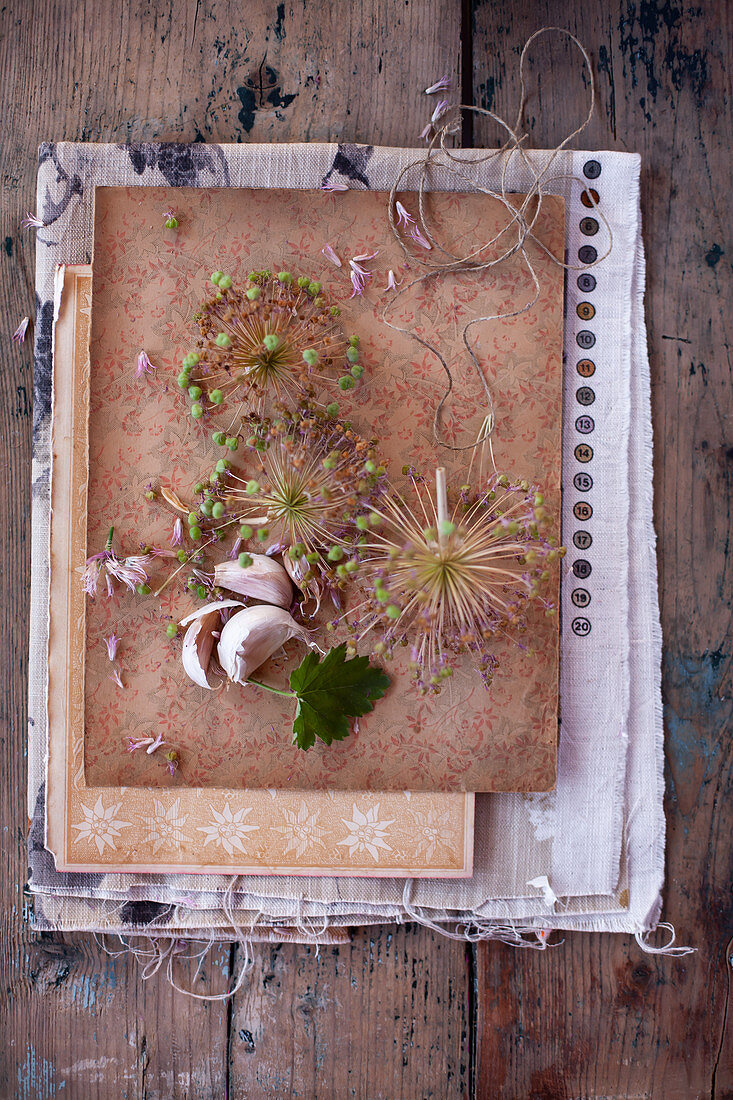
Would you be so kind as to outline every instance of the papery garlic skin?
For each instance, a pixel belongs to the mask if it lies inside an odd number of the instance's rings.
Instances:
[[[211,690],[216,686],[209,681],[208,670],[215,642],[214,632],[220,626],[222,609],[229,607],[243,607],[242,601],[226,600],[208,604],[198,609],[180,621],[182,626],[189,625],[182,643],[182,664],[189,678],[199,686]]]
[[[307,618],[312,618],[318,613],[323,593],[323,585],[311,570],[311,566],[304,557],[294,558],[286,551],[283,557],[283,565],[294,585],[303,592],[304,598],[299,605],[301,613]],[[312,611],[306,611],[306,606],[312,601],[314,605]]]
[[[251,554],[252,563],[244,568],[238,561],[225,560],[215,566],[215,585],[281,608],[289,608],[293,599],[293,587],[285,568],[277,561],[267,555]]]
[[[218,647],[219,660],[229,679],[236,683],[245,684],[254,671],[291,638],[297,637],[312,646],[306,629],[295,621],[284,608],[260,605],[246,608],[232,616],[222,629]]]

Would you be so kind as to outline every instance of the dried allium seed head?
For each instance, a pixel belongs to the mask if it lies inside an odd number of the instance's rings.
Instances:
[[[214,406],[224,404],[261,415],[269,406],[269,400],[296,406],[313,396],[317,384],[335,393],[337,379],[350,365],[347,359],[348,343],[334,308],[329,308],[318,284],[305,277],[297,279],[285,271],[276,275],[265,271],[252,273],[244,287],[232,286],[230,279],[217,279],[218,293],[204,303],[197,317],[200,336],[196,353],[184,362],[184,374],[179,381],[197,403],[209,401]],[[197,356],[197,362],[186,365]]]
[[[271,422],[262,422],[250,437],[243,457],[250,459],[246,468],[230,469],[225,495],[227,516],[253,531],[265,529],[269,540],[302,566],[290,573],[303,592],[320,599],[324,584],[341,586],[356,569],[356,545],[363,535],[363,524],[384,493],[385,468],[379,465],[373,442],[366,442],[335,418],[317,412],[281,416]]]
[[[423,691],[438,691],[442,680],[451,675],[455,655],[471,651],[484,681],[490,683],[497,661],[491,650],[496,635],[523,631],[528,604],[537,599],[549,613],[554,609],[540,593],[549,576],[547,564],[565,552],[554,547],[547,534],[548,520],[540,497],[525,484],[513,485],[504,477],[493,476],[481,494],[471,494],[464,485],[453,510],[448,514],[446,496],[439,477],[435,500],[410,477],[419,502],[414,511],[403,497],[394,491],[382,498],[361,551],[362,575],[370,581],[362,614],[361,635],[374,631],[376,653],[391,652],[396,644],[410,644],[414,679]]]

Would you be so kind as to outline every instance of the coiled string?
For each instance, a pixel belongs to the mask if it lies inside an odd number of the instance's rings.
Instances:
[[[612,248],[612,233],[608,222],[589,192],[588,200],[608,231],[608,247],[592,263],[572,265],[553,255],[534,232],[549,185],[565,180],[584,182],[571,174],[550,175],[551,167],[568,144],[586,129],[594,113],[595,83],[590,59],[583,45],[572,33],[560,27],[545,27],[532,34],[523,47],[519,62],[520,98],[513,127],[491,109],[462,104],[450,106],[437,123],[424,155],[402,168],[392,186],[387,209],[391,231],[409,263],[419,262],[424,271],[396,291],[382,311],[382,320],[389,328],[406,335],[436,356],[446,377],[446,388],[435,410],[433,425],[435,443],[452,451],[469,451],[490,440],[496,421],[494,396],[469,336],[471,329],[482,323],[518,317],[532,309],[540,296],[540,283],[525,246],[531,239],[561,268],[572,271],[586,270],[608,256]],[[512,309],[471,319],[462,329],[462,341],[480,383],[486,403],[485,419],[476,441],[465,445],[450,444],[442,438],[442,414],[454,385],[453,373],[440,349],[415,332],[388,319],[397,301],[415,286],[441,276],[464,272],[488,273],[508,261],[518,254],[532,281],[534,292],[532,299]],[[527,101],[525,70],[528,51],[537,38],[555,32],[569,39],[580,50],[588,76],[588,110],[583,122],[551,150],[542,168],[538,170],[525,149],[528,136],[521,128]],[[439,239],[427,211],[426,193],[430,191],[431,177],[439,169],[472,190],[500,201],[507,214],[507,221],[494,236],[465,254],[457,254]],[[501,148],[482,152],[449,148],[445,142],[457,132],[464,110],[492,120],[508,135]],[[417,187],[419,227],[432,248],[416,257],[400,231],[395,203],[407,175],[418,171]],[[508,191],[507,178],[511,159],[518,155],[533,181],[522,199]],[[479,184],[472,174],[478,166],[494,161],[499,165],[497,188]],[[501,253],[492,258],[485,254],[499,245]]]

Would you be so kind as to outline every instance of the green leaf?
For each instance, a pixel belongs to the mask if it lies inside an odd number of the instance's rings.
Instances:
[[[305,751],[313,746],[317,736],[329,745],[335,740],[343,740],[350,732],[348,718],[364,715],[373,709],[373,701],[384,695],[390,683],[389,677],[379,668],[371,666],[367,657],[355,657],[346,661],[346,645],[342,644],[328,651],[323,661],[314,651],[309,652],[300,665],[290,676],[290,687],[297,699],[297,708],[293,726],[294,738],[293,743]]]

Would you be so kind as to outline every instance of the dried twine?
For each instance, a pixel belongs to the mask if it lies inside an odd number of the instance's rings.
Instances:
[[[585,186],[584,181],[570,174],[550,175],[550,170],[560,154],[572,140],[586,129],[594,113],[595,81],[589,56],[583,45],[571,32],[559,27],[543,27],[530,36],[522,50],[519,62],[520,95],[516,118],[512,126],[489,108],[460,104],[449,106],[436,124],[425,155],[402,168],[391,188],[388,206],[389,224],[394,237],[409,262],[418,261],[425,271],[395,292],[382,312],[382,320],[388,327],[409,337],[436,356],[446,376],[446,387],[434,413],[433,432],[436,443],[452,451],[470,451],[490,439],[495,427],[495,403],[492,391],[469,336],[470,330],[478,324],[521,316],[533,308],[540,295],[540,283],[526,249],[528,241],[533,241],[557,266],[570,271],[583,271],[605,259],[611,252],[613,241],[610,225],[589,191],[588,198],[592,208],[604,224],[608,234],[608,245],[604,253],[588,264],[572,265],[553,255],[534,232],[548,186],[561,180],[570,180]],[[519,254],[535,288],[532,299],[517,308],[473,318],[462,328],[462,341],[480,382],[486,402],[487,411],[478,440],[464,446],[447,443],[442,437],[442,413],[454,386],[453,373],[441,351],[413,330],[389,321],[388,315],[400,297],[417,285],[447,274],[465,272],[488,273]],[[522,128],[527,99],[525,68],[528,51],[537,38],[549,33],[557,33],[569,39],[580,51],[589,78],[588,111],[582,123],[552,149],[544,167],[537,171],[524,149],[529,136]],[[426,195],[432,176],[438,169],[474,190],[498,200],[507,212],[507,221],[493,237],[465,254],[456,253],[439,240],[430,220],[426,206]],[[508,135],[502,147],[477,155],[476,150],[461,150],[460,154],[446,145],[446,140],[457,132],[463,111],[491,119]],[[420,230],[432,247],[416,256],[408,247],[399,226],[396,208],[397,196],[407,175],[417,169],[419,175],[417,189]],[[533,179],[529,189],[520,202],[507,190],[507,175],[511,159],[517,155]],[[479,185],[469,172],[478,166],[493,161],[499,163],[499,189]],[[503,249],[498,257],[488,259],[484,253],[497,244]]]

